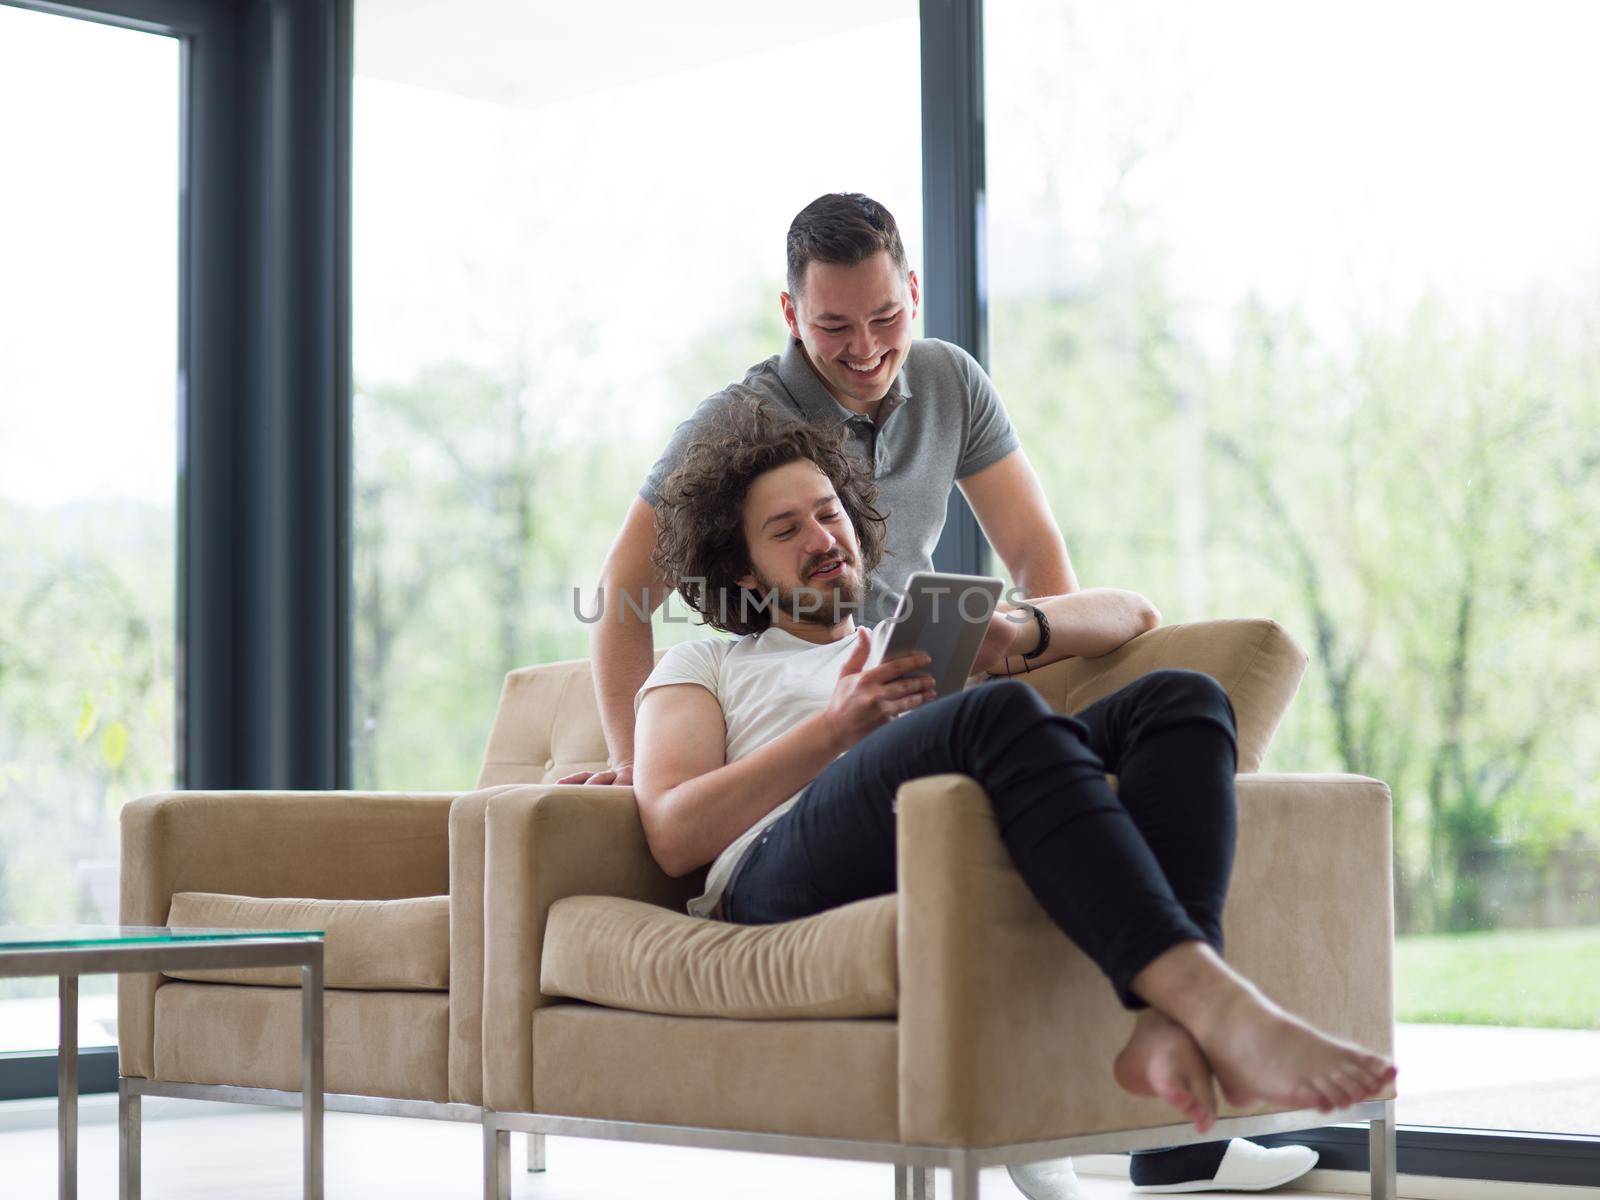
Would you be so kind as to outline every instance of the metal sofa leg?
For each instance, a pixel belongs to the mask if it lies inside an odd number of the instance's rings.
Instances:
[[[1395,1101],[1382,1101],[1384,1116],[1369,1122],[1369,1159],[1371,1200],[1395,1200],[1397,1193],[1397,1178]]]
[[[932,1169],[905,1165],[896,1163],[895,1168],[895,1200],[934,1200]]]
[[[960,1152],[953,1157],[951,1169],[952,1183],[952,1200],[978,1200],[979,1194],[978,1169],[969,1155],[964,1152]]]
[[[541,1133],[528,1133],[526,1137],[527,1147],[527,1172],[542,1172],[546,1170],[546,1146],[545,1135]]]
[[[119,1166],[119,1200],[140,1200],[142,1188],[141,1171],[141,1143],[142,1139],[141,1110],[142,1097],[131,1089],[127,1080],[119,1077],[118,1086]]]
[[[510,1131],[493,1127],[485,1113],[483,1128],[483,1200],[511,1200]]]

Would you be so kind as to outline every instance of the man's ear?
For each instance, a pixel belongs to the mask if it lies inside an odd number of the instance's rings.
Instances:
[[[792,296],[787,291],[780,293],[780,304],[785,321],[792,336],[797,339],[800,337],[796,304]]]
[[[917,275],[914,270],[908,270],[908,285],[911,303],[911,319],[914,320],[920,308],[920,287]]]
[[[748,573],[737,578],[734,582],[741,588],[751,591],[759,591],[759,585],[754,575]]]

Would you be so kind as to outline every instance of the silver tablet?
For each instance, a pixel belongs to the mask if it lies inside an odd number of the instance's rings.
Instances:
[[[872,651],[865,667],[869,668],[898,655],[918,649],[932,656],[926,672],[935,678],[938,698],[961,692],[964,687],[1002,591],[1002,581],[994,578],[919,571],[911,576],[894,615],[874,630]]]

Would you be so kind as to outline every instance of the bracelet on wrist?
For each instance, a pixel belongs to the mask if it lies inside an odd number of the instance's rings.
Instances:
[[[1018,607],[1027,609],[1032,613],[1038,626],[1039,640],[1033,650],[1021,656],[1025,663],[1038,658],[1048,649],[1050,642],[1050,627],[1048,619],[1041,608],[1031,603],[1021,602]],[[1027,669],[1031,671],[1031,665]]]

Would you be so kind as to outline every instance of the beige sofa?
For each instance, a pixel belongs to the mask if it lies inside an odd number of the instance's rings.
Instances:
[[[185,792],[144,797],[125,806],[122,816],[121,920],[126,924],[324,930],[324,1108],[475,1123],[481,1121],[482,795],[424,794]],[[140,1195],[142,1100],[147,1095],[297,1107],[301,1099],[301,1000],[297,971],[256,969],[119,976],[119,1138],[123,1197]],[[543,1138],[530,1136],[529,1169],[543,1169]],[[463,830],[456,810],[465,799],[470,816]]]
[[[332,1107],[477,1121],[481,1096],[481,847],[468,840],[479,861],[463,864],[451,855],[451,794],[180,792],[143,797],[123,808],[121,920],[129,924],[325,930],[325,1079]],[[120,976],[118,1033],[123,1092],[271,1101],[273,1097],[217,1092],[217,1087],[294,1094],[300,1086],[299,980],[290,972],[257,969]]]
[[[921,780],[901,790],[900,893],[784,926],[745,930],[681,915],[702,878],[668,879],[649,858],[630,789],[553,786],[569,769],[599,765],[605,753],[587,662],[530,668],[508,675],[476,791],[467,794],[169,793],[132,802],[123,811],[123,922],[325,928],[327,1108],[485,1122],[485,1190],[506,1194],[508,1130],[530,1132],[530,1167],[542,1166],[544,1133],[633,1138],[895,1162],[904,1194],[924,1194],[932,1167],[951,1167],[962,1196],[983,1164],[1194,1140],[1163,1106],[1125,1096],[1110,1083],[1108,1064],[1128,1022],[1086,960],[1048,923],[1009,865],[977,785],[956,775]],[[1204,669],[1227,687],[1240,718],[1241,849],[1228,916],[1229,954],[1283,1001],[1333,1030],[1385,1050],[1390,1044],[1389,804],[1383,784],[1355,778],[1253,775],[1304,668],[1304,654],[1270,621],[1166,627],[1094,662],[1070,660],[1024,677],[1060,710],[1073,711],[1158,665]],[[259,971],[121,977],[119,1031],[125,1139],[138,1137],[137,1097],[150,1094],[298,1104],[299,996],[293,979]],[[1392,1194],[1392,1121],[1380,1103],[1354,1114],[1374,1121],[1375,1195]],[[1325,1125],[1320,1113],[1238,1116],[1218,1134]]]
[[[630,789],[557,786],[549,781],[605,757],[586,662],[532,668],[509,675],[479,784],[500,786],[471,800],[484,813],[485,934],[483,1034],[486,1197],[509,1196],[509,1132],[621,1138],[895,1163],[900,1195],[931,1196],[931,1169],[950,1169],[955,1200],[974,1198],[979,1168],[1078,1153],[1125,1150],[1363,1120],[1372,1122],[1373,1196],[1394,1195],[1393,1102],[1385,1097],[1332,1117],[1311,1111],[1232,1110],[1204,1140],[1161,1103],[1124,1094],[1112,1081],[1110,1063],[1132,1024],[1094,967],[1047,919],[1008,860],[982,789],[962,775],[935,776],[903,786],[898,797],[898,893],[784,925],[745,928],[691,919],[682,910],[704,877],[668,878],[651,860]],[[1257,775],[1270,737],[1293,695],[1307,660],[1280,626],[1266,620],[1163,627],[1098,660],[1066,660],[1025,677],[1059,710],[1072,712],[1158,666],[1209,672],[1230,692],[1240,725],[1240,845],[1225,923],[1230,958],[1276,999],[1328,1030],[1389,1053],[1393,1031],[1390,800],[1386,785],[1363,777]]]

